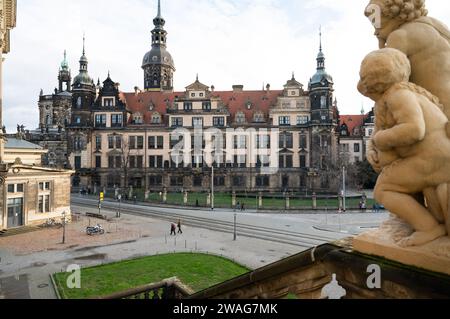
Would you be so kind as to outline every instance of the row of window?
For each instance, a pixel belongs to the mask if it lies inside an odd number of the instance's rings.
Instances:
[[[8,189],[8,193],[13,194],[17,194],[24,193],[24,184],[9,184],[7,188]],[[40,182],[39,185],[39,191],[49,191],[50,189],[50,182]]]
[[[282,148],[291,149],[294,147],[293,140],[293,133],[286,132],[279,134],[279,147]],[[271,149],[271,135],[256,135],[256,149]],[[248,149],[248,136],[242,135],[234,135],[233,138],[233,145],[234,149]],[[301,149],[308,149],[308,137],[304,134],[300,134],[300,138],[299,145]],[[170,147],[172,150],[175,146],[183,141],[183,137],[181,136],[177,139],[171,139]],[[195,136],[191,138],[191,144],[192,150],[194,147]],[[223,148],[226,149],[226,141],[227,140],[223,139]],[[204,148],[206,143],[202,137],[202,147]],[[215,145],[215,140],[213,136],[212,144]]]
[[[171,120],[171,126],[174,127],[183,127],[184,125],[184,119],[181,117],[172,117]],[[224,127],[225,125],[225,117],[213,117],[213,126],[216,127]],[[192,120],[192,127],[203,127],[204,125],[204,118],[202,117],[193,117]]]
[[[289,116],[281,116],[277,119],[279,119],[279,123],[278,121],[279,126],[290,126],[291,124],[291,117]],[[309,121],[309,117],[307,116],[297,116],[297,125],[306,125]]]
[[[354,153],[359,153],[361,151],[361,147],[360,143],[354,143],[353,145],[353,149]],[[349,152],[350,146],[350,144],[343,144],[341,145],[343,152]]]
[[[293,133],[285,132],[279,134],[279,148],[293,149]],[[129,136],[128,144],[128,148],[132,150],[140,150],[144,149],[144,136]],[[164,149],[164,136],[150,136],[148,138],[147,145],[148,149]],[[270,135],[256,135],[256,149],[271,149],[271,139]],[[121,135],[110,135],[108,138],[108,149],[120,149],[124,146]],[[235,135],[233,138],[233,143],[234,149],[246,149],[248,146],[248,137],[244,135]],[[74,137],[73,143],[74,150],[82,150],[84,146],[84,141],[82,137]],[[302,149],[308,149],[308,139],[307,135],[300,133],[299,147]],[[102,150],[102,136],[98,135],[95,138],[95,144],[96,150]],[[170,139],[170,147],[172,150],[175,146],[183,141],[183,136],[181,136],[177,139]],[[318,137],[318,143],[323,147],[328,146],[328,136]],[[192,149],[194,149],[196,138],[195,136],[191,138]],[[204,149],[206,144],[203,137],[199,137],[202,139],[202,146]],[[359,144],[355,144],[355,152],[359,152]],[[223,148],[226,149],[226,141],[224,138],[223,143]],[[212,145],[215,145],[215,138],[213,137]],[[344,148],[349,146],[344,146]]]
[[[144,156],[140,155],[132,156],[125,158],[120,155],[108,156],[108,168],[122,168],[124,161],[127,161],[127,167],[135,169],[139,169],[144,167]],[[148,168],[165,168],[163,156],[148,156]],[[247,155],[235,155],[231,164],[232,167],[241,168],[248,168]],[[279,168],[293,168],[293,155],[285,154],[279,156]],[[256,165],[257,168],[270,166],[270,160],[269,156],[263,155],[258,157]],[[194,155],[191,162],[193,167],[201,168],[204,167],[203,155],[196,156]],[[171,167],[181,167],[183,163],[183,158],[181,156],[172,160]],[[307,168],[307,159],[306,155],[300,155],[299,159],[300,161],[300,168]],[[96,156],[95,160],[96,168],[102,168],[102,156]],[[220,160],[215,162],[224,162]]]
[[[107,115],[105,114],[96,114],[95,117],[95,127],[98,128],[106,128],[107,126]],[[121,114],[114,114],[110,115],[111,119],[111,127],[122,127],[123,123],[123,115]]]
[[[183,106],[184,111],[189,112],[193,110],[193,103],[191,102],[185,102],[184,101]],[[202,105],[202,110],[205,111],[211,111],[211,102],[203,102]],[[191,96],[194,97],[195,97],[195,93],[192,93]],[[202,97],[203,93],[200,93],[200,97]]]
[[[50,211],[50,182],[40,182],[38,185],[39,190],[38,199],[38,208],[37,212],[40,213],[49,213]],[[8,194],[15,194],[19,196],[23,196],[24,192],[24,184],[9,184],[7,187]],[[21,202],[23,203],[23,198]]]

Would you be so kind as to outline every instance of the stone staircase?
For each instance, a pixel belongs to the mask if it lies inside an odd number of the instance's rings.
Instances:
[[[32,232],[40,230],[42,230],[42,228],[37,226],[27,226],[23,227],[5,230],[0,230],[0,238],[18,235]]]

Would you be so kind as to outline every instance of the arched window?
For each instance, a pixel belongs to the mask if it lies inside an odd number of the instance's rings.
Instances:
[[[77,105],[76,103],[77,107],[77,108],[81,108],[82,104],[82,99],[83,98],[79,97],[77,99]]]

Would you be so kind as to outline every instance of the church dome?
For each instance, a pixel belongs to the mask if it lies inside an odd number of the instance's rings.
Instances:
[[[171,55],[166,49],[164,46],[152,46],[154,47],[150,51],[145,54],[143,61],[142,67],[145,68],[146,66],[153,65],[165,65],[170,67],[175,70],[174,60],[173,59]]]

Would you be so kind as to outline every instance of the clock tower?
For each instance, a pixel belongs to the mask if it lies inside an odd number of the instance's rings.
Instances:
[[[161,14],[161,7],[160,0],[158,0],[158,12],[157,17],[154,18],[153,22],[155,27],[152,31],[152,49],[144,57],[142,67],[144,71],[144,87],[146,91],[173,91],[173,76],[175,69],[173,58],[166,48],[167,35],[167,31],[164,29],[165,21]]]

